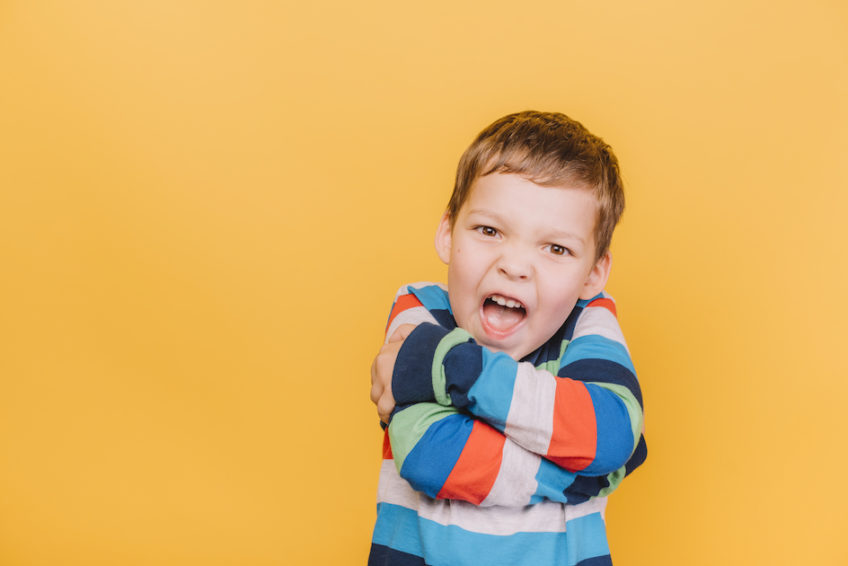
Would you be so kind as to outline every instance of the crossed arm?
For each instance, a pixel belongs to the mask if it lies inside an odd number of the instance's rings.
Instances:
[[[384,421],[389,421],[388,434],[398,472],[416,489],[432,497],[460,499],[483,505],[526,505],[544,498],[574,504],[612,491],[624,476],[644,460],[645,448],[641,435],[642,419],[641,395],[610,299],[604,297],[578,305],[570,342],[563,341],[564,354],[541,369],[480,347],[462,329],[449,330],[435,323],[433,296],[411,286],[400,289],[388,325],[389,339],[372,365],[372,396]],[[395,400],[398,406],[388,420]]]

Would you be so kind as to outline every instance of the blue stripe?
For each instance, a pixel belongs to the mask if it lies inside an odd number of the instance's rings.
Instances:
[[[602,359],[615,362],[623,366],[635,374],[635,369],[626,348],[620,343],[599,335],[591,334],[577,337],[569,343],[561,363],[562,367],[581,359]]]
[[[407,290],[419,299],[423,306],[428,310],[446,310],[450,311],[450,305],[447,292],[436,285],[430,285],[418,289],[408,286]]]
[[[471,433],[474,421],[470,416],[459,414],[453,414],[431,424],[427,430],[405,459],[399,474],[410,483],[413,488],[435,499],[455,465]]]
[[[604,475],[614,471],[624,466],[632,451],[635,443],[631,429],[631,421],[625,404],[620,398],[602,387],[592,384],[585,384],[593,404],[596,419],[597,441],[595,458],[591,464],[581,471],[581,475]]]
[[[381,503],[378,507],[378,517],[373,540],[375,544],[385,545],[409,554],[426,557],[426,563],[433,566],[477,565],[496,566],[575,566],[581,561],[609,555],[605,526],[600,514],[596,513],[569,521],[566,525],[566,532],[522,532],[507,536],[491,535],[467,531],[453,525],[444,525],[419,517],[415,511],[396,505]]]
[[[471,403],[468,408],[472,413],[482,418],[489,424],[500,431],[504,430],[512,399],[517,369],[517,362],[507,355],[500,352],[493,352],[485,348],[481,348],[483,361],[481,376],[468,392],[467,396]]]
[[[534,494],[532,502],[536,502],[544,498],[554,501],[565,503],[567,501],[564,492],[575,480],[576,474],[558,466],[545,459],[541,459],[540,467],[536,474],[537,488]]]
[[[615,362],[599,359],[583,359],[571,363],[561,368],[557,375],[561,377],[569,377],[587,383],[598,383],[622,385],[632,393],[642,407],[642,393],[635,375],[625,367]]]

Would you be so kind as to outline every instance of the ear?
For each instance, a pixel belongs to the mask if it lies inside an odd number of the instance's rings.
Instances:
[[[448,264],[449,265],[452,239],[452,231],[449,213],[445,212],[440,221],[435,237],[435,246],[437,254],[443,263]]]
[[[607,282],[611,267],[611,255],[608,250],[595,264],[587,276],[582,290],[578,298],[586,300],[593,298],[603,290]]]

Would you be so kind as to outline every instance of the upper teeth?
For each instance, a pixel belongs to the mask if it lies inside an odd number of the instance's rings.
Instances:
[[[498,304],[510,308],[516,308],[521,307],[521,303],[518,302],[511,299],[508,299],[498,295],[493,295],[489,298]]]

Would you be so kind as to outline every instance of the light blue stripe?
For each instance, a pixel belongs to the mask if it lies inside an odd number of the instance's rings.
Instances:
[[[450,310],[450,305],[448,295],[443,289],[435,285],[431,285],[417,289],[410,286],[406,289],[416,296],[422,304],[428,310],[443,309]]]
[[[419,518],[415,511],[401,506],[382,503],[378,505],[378,518],[374,533],[373,542],[418,556],[425,556],[427,563],[433,566],[478,566],[482,564],[489,566],[574,566],[583,560],[609,554],[604,522],[599,513],[568,521],[565,532],[524,532],[506,536],[490,535],[470,532],[455,526],[447,526],[425,519]]]
[[[566,528],[569,542],[580,543],[568,545],[568,565],[573,566],[583,560],[600,556],[606,556],[610,554],[604,521],[600,513],[595,513],[566,522]]]
[[[468,408],[471,413],[481,418],[500,431],[504,430],[512,399],[517,369],[517,362],[507,355],[500,352],[493,352],[485,348],[480,348],[483,354],[481,375],[470,389],[467,396],[471,403]]]
[[[592,334],[576,338],[570,342],[560,365],[562,367],[579,360],[588,359],[602,359],[615,362],[630,370],[635,376],[635,369],[626,348],[618,342],[599,335]]]
[[[535,477],[537,484],[537,488],[534,494],[533,502],[539,501],[544,498],[563,503],[567,501],[564,492],[574,481],[576,474],[558,466],[545,459],[541,459],[540,467]]]
[[[377,518],[372,539],[373,543],[383,545],[404,552],[418,556],[423,556],[418,530],[418,517],[416,512],[407,508],[387,503],[377,503]]]

